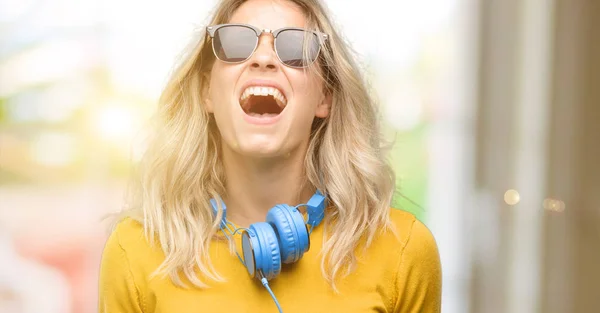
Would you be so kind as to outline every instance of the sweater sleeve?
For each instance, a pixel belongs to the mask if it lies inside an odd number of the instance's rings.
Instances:
[[[143,313],[139,290],[135,282],[133,274],[130,267],[130,260],[119,239],[118,227],[109,237],[102,254],[99,277],[99,313],[106,313],[118,312],[125,313]]]
[[[441,312],[441,301],[442,279],[441,264],[437,245],[433,236],[429,229],[419,221],[415,220],[401,257],[396,280],[398,299],[394,312],[397,313],[437,313]]]

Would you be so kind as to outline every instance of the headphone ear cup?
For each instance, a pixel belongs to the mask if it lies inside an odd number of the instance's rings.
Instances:
[[[296,208],[281,204],[272,208],[267,215],[266,221],[274,227],[278,237],[279,245],[281,253],[282,262],[286,264],[296,262],[299,260],[308,249],[309,245],[309,237],[305,223],[302,215]]]
[[[266,222],[256,223],[251,225],[248,231],[243,233],[242,238],[242,246],[245,266],[252,277],[256,277],[257,272],[261,271],[264,276],[269,280],[273,278],[279,274],[281,269],[281,256],[277,238],[274,229]]]

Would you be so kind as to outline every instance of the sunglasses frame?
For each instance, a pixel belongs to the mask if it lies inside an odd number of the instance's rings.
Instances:
[[[284,65],[293,68],[305,68],[317,60],[323,44],[328,40],[328,35],[321,32],[303,29],[304,28],[290,27],[279,28],[275,30],[267,29],[261,29],[255,26],[247,24],[231,23],[226,24],[219,24],[205,27],[209,36],[212,40],[211,44],[213,52],[216,58],[225,63],[233,64],[237,64],[245,62],[253,56],[257,49],[260,37],[264,33],[270,33],[274,37],[273,48],[280,62]],[[319,41],[318,50],[314,59],[308,64],[304,66],[295,66],[289,65],[282,61],[276,48],[277,37],[282,31],[293,30],[307,32],[316,35]],[[254,31],[256,35],[255,45],[250,55],[244,60],[235,62],[227,61],[220,59],[216,51],[215,52],[214,37],[218,29],[225,27],[229,27],[231,26],[245,27]]]

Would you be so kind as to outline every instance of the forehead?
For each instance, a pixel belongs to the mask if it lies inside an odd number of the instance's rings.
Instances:
[[[229,23],[241,23],[253,25],[261,29],[276,29],[286,27],[297,27],[304,28],[306,23],[304,14],[301,8],[293,2],[284,0],[247,0],[234,13]]]

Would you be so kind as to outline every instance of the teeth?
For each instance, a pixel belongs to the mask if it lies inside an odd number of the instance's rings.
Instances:
[[[277,116],[277,114],[269,113],[259,114],[261,113],[249,112],[251,113],[246,113],[249,115],[255,117],[272,117]]]
[[[287,104],[287,100],[279,90],[273,87],[268,87],[252,86],[245,89],[240,98],[240,102],[246,100],[250,95],[263,96],[271,95],[275,98],[280,106],[284,106]]]

